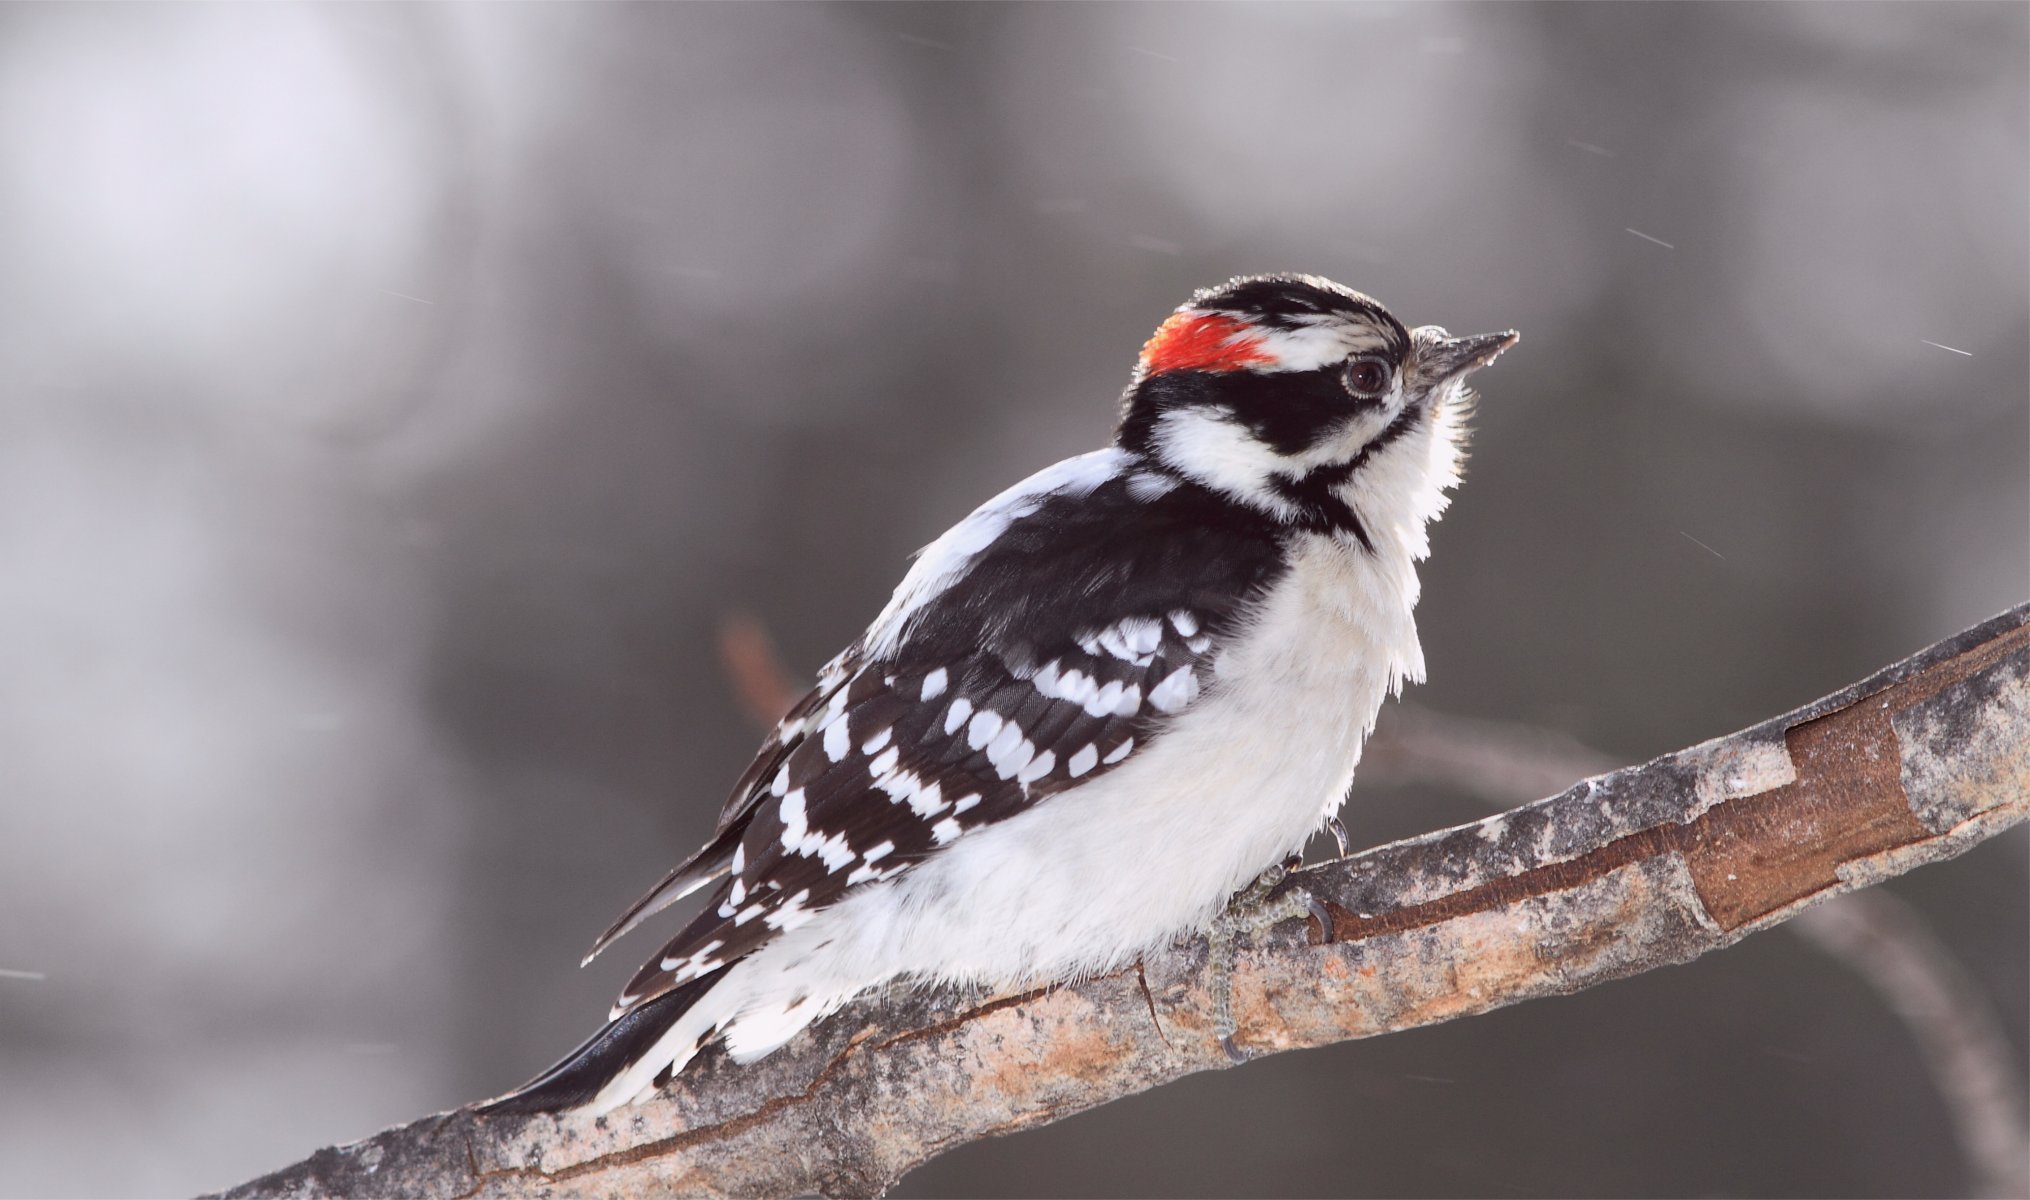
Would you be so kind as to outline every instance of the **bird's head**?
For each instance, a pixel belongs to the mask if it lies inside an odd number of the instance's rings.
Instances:
[[[1343,526],[1339,510],[1363,490],[1360,474],[1400,476],[1399,491],[1427,480],[1437,492],[1454,483],[1467,396],[1463,380],[1518,339],[1514,331],[1455,338],[1436,325],[1408,329],[1373,298],[1314,275],[1246,276],[1198,293],[1162,324],[1145,346],[1125,398],[1116,443],[1176,473],[1286,522],[1315,526]]]

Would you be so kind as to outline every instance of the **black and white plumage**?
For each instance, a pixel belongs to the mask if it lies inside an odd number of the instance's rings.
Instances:
[[[864,636],[826,667],[736,786],[710,841],[608,930],[593,952],[669,903],[708,887],[706,906],[625,988],[608,1026],[558,1066],[493,1108],[609,1110],[644,1094],[715,1036],[741,1061],[764,1055],[857,994],[893,979],[1012,986],[1109,970],[1212,918],[1235,891],[1301,845],[1339,807],[1382,698],[1424,671],[1412,614],[1426,533],[1458,477],[1467,376],[1515,340],[1512,333],[1454,339],[1435,326],[1408,331],[1374,300],[1314,276],[1245,277],[1192,297],[1142,349],[1113,446],[1051,466],[989,501],[926,548]]]

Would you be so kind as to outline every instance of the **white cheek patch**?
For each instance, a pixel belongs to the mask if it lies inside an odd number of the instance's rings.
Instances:
[[[1179,474],[1283,521],[1299,516],[1299,508],[1279,485],[1298,480],[1316,470],[1341,466],[1353,460],[1405,410],[1405,392],[1399,375],[1378,403],[1349,411],[1340,422],[1323,430],[1317,440],[1293,455],[1280,454],[1227,413],[1217,408],[1197,407],[1174,409],[1160,414],[1151,439],[1156,456]],[[1096,637],[1087,652],[1102,655],[1110,650]]]
[[[1156,454],[1169,466],[1209,488],[1282,517],[1293,515],[1293,506],[1270,486],[1271,475],[1288,472],[1289,462],[1239,424],[1216,410],[1195,407],[1171,410],[1160,415],[1152,439]]]

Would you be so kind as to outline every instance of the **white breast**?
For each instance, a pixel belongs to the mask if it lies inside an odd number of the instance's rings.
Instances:
[[[1342,801],[1381,701],[1403,678],[1420,676],[1423,664],[1411,615],[1416,585],[1407,554],[1370,555],[1353,543],[1316,536],[1299,545],[1291,570],[1262,598],[1244,629],[1217,661],[1215,682],[1155,743],[1111,773],[1005,821],[970,834],[890,885],[862,891],[760,950],[712,995],[751,1018],[727,1031],[729,1046],[743,1059],[765,1053],[816,1015],[871,984],[902,975],[1001,986],[1108,971],[1212,918],[1233,893],[1304,842]],[[787,1023],[770,1016],[794,1008]]]
[[[953,918],[964,930],[913,929],[907,959],[941,975],[971,973],[998,983],[1109,970],[1211,918],[1234,892],[1302,844],[1341,803],[1382,699],[1403,677],[1421,675],[1422,661],[1410,612],[1415,583],[1405,559],[1399,572],[1353,546],[1316,536],[1300,549],[1292,569],[1260,603],[1247,630],[1218,660],[1215,680],[1204,696],[1146,750],[1109,775],[1002,824],[981,830],[898,884],[964,895]]]

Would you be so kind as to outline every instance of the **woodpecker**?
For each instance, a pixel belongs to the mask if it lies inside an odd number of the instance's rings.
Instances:
[[[1426,670],[1413,616],[1428,530],[1460,476],[1470,376],[1518,339],[1513,331],[1455,338],[1436,325],[1407,329],[1375,299],[1320,277],[1293,274],[1241,277],[1195,294],[1142,347],[1110,446],[1051,465],[988,501],[923,549],[867,632],[823,669],[735,785],[709,841],[620,917],[586,958],[674,901],[708,887],[707,906],[628,983],[603,1029],[550,1070],[487,1110],[607,1112],[647,1096],[715,1037],[742,1063],[763,1057],[858,994],[891,982],[1009,988],[1105,973],[1215,919],[1233,895],[1335,818],[1383,699]]]

